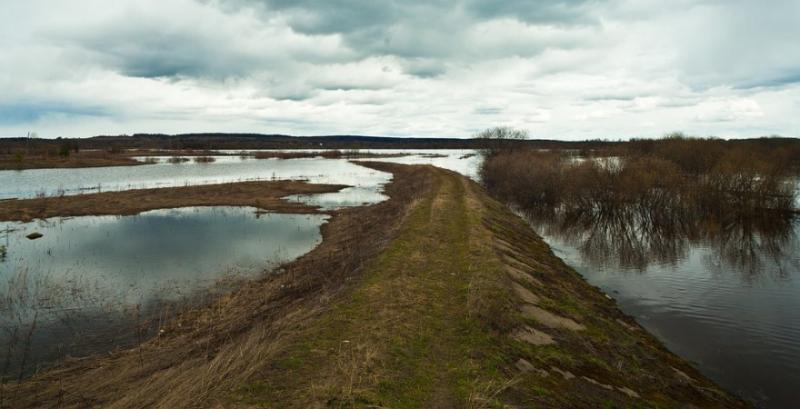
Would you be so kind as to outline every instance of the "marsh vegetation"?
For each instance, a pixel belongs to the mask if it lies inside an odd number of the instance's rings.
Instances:
[[[78,357],[106,352],[122,346],[135,345],[155,334],[176,313],[205,304],[263,274],[312,250],[321,241],[320,228],[330,217],[323,215],[256,213],[257,209],[245,207],[192,207],[145,212],[132,217],[96,216],[52,219],[25,223],[10,223],[9,258],[0,265],[0,341],[5,348],[0,351],[0,381],[18,380],[67,356]],[[33,242],[23,236],[32,229],[45,231],[44,238]]]
[[[142,407],[196,407],[218,402],[223,406],[277,405],[283,407],[343,406],[420,407],[482,407],[527,404],[541,407],[628,406],[640,404],[656,406],[747,407],[742,402],[720,390],[625,317],[604,296],[557,259],[527,225],[467,179],[452,172],[429,167],[370,163],[365,165],[395,174],[385,191],[391,199],[374,205],[338,210],[323,229],[324,241],[310,253],[282,267],[284,273],[251,282],[208,306],[181,314],[164,327],[164,332],[137,347],[85,360],[64,362],[57,370],[47,371],[3,389],[22,407],[49,405],[79,406],[88,401],[97,406]]]
[[[212,163],[216,161],[216,159],[212,156],[202,155],[204,156],[198,156],[193,158],[194,162],[197,163]]]
[[[522,212],[537,228],[571,243],[582,250],[585,258],[642,270],[652,263],[668,263],[684,258],[690,247],[703,243],[715,243],[723,262],[736,268],[757,272],[766,260],[778,260],[795,233],[797,174],[793,162],[794,145],[760,143],[753,146],[713,139],[688,138],[682,135],[671,135],[660,140],[632,141],[609,150],[578,153],[573,151],[507,150],[500,149],[489,152],[480,169],[482,181],[489,191]]]
[[[783,148],[770,149],[762,147],[756,150],[713,139],[696,139],[675,135],[656,141],[635,141],[599,155],[576,157],[571,151],[497,150],[488,154],[481,168],[481,178],[488,189],[498,196],[527,210],[543,213],[558,213],[568,217],[581,217],[587,214],[601,216],[635,214],[644,220],[656,223],[667,220],[713,217],[725,220],[762,214],[789,213],[794,211],[796,186],[792,178],[791,151]]]
[[[794,387],[799,381],[800,345],[786,341],[800,336],[800,294],[796,283],[800,281],[800,224],[797,219],[797,141],[770,138],[758,141],[727,141],[672,135],[659,140],[631,141],[606,149],[558,151],[496,149],[487,152],[479,173],[486,188],[521,214],[567,263],[575,268],[591,283],[614,297],[623,309],[675,351],[695,363],[703,373],[761,407],[784,407],[793,401]]]

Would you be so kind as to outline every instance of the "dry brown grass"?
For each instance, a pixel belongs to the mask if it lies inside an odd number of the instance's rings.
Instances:
[[[671,138],[653,142],[649,151],[640,151],[636,142],[618,146],[620,156],[612,159],[589,157],[577,164],[566,152],[556,151],[541,152],[532,150],[496,151],[486,158],[481,169],[482,182],[497,197],[534,212],[562,211],[567,213],[584,212],[608,214],[633,210],[658,217],[684,218],[734,215],[738,217],[757,215],[766,211],[777,212],[791,212],[794,206],[795,188],[788,163],[781,150],[746,150],[741,147],[714,140]]]
[[[252,282],[237,291],[214,302],[207,307],[182,314],[165,326],[162,334],[137,348],[118,352],[109,356],[66,361],[54,369],[38,375],[18,385],[5,386],[6,403],[12,402],[12,407],[29,408],[52,406],[77,408],[93,406],[126,408],[159,407],[163,408],[213,406],[230,391],[236,389],[255,373],[275,362],[274,351],[285,342],[286,336],[331,302],[349,281],[360,274],[364,262],[376,254],[391,238],[410,204],[427,189],[426,177],[430,171],[424,168],[393,165],[368,164],[381,170],[395,170],[395,179],[385,190],[392,199],[372,206],[337,211],[329,223],[323,226],[323,243],[308,254],[282,268],[283,273]]]
[[[168,208],[196,206],[252,206],[260,209],[292,213],[305,213],[314,212],[316,208],[300,203],[289,202],[280,198],[290,195],[335,192],[345,187],[341,185],[329,185],[311,184],[300,181],[254,181],[221,184],[145,189],[66,196],[0,201],[0,220],[28,221],[33,219],[61,216],[108,215],[130,215],[149,210]]]
[[[255,281],[201,309],[186,312],[165,326],[162,335],[135,348],[110,355],[69,362],[4,390],[15,407],[156,407],[410,407],[535,407],[552,408],[629,407],[692,407],[735,408],[748,406],[723,392],[663,346],[553,254],[526,222],[486,195],[479,186],[453,173],[428,166],[366,164],[395,175],[386,192],[392,199],[372,206],[339,211],[323,229],[324,241],[317,249],[284,267],[283,273]],[[585,329],[550,328],[517,312],[523,303],[513,288],[516,283],[536,295],[540,308],[581,323]],[[513,337],[526,328],[548,334],[550,345],[537,345]],[[526,281],[506,273],[512,264],[516,273],[532,278]]]
[[[64,156],[53,153],[38,153],[26,154],[21,152],[6,154],[0,154],[0,170],[17,170],[51,168],[70,168],[93,167],[120,166],[133,166],[146,164],[125,155],[116,153],[111,153],[104,151],[82,151]]]
[[[434,196],[425,197],[410,211],[396,237],[378,257],[369,261],[362,279],[349,286],[340,299],[307,324],[287,334],[288,338],[274,353],[274,361],[238,390],[232,402],[245,407],[390,407],[394,408],[515,407],[680,407],[692,404],[702,407],[741,407],[746,405],[725,394],[668,351],[646,332],[634,328],[609,300],[553,255],[547,246],[525,224],[497,202],[492,201],[473,183],[446,171],[436,171]],[[540,285],[530,286],[523,279],[515,283],[541,296],[537,301],[559,325],[542,323],[540,317],[528,317],[514,290],[514,280],[503,271],[513,261],[525,276],[535,276]],[[673,375],[672,365],[692,374],[694,384],[690,385]],[[522,372],[515,365],[522,359],[543,370]],[[563,379],[552,367],[574,374],[571,379]]]

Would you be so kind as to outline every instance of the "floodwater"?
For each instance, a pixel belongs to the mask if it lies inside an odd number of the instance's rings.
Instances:
[[[0,359],[7,363],[0,377],[11,378],[30,373],[63,357],[96,354],[139,341],[151,331],[173,311],[202,302],[312,250],[321,240],[320,227],[330,216],[260,213],[248,207],[192,207],[150,211],[134,216],[96,216],[48,219],[26,223],[0,222],[0,344],[4,346]],[[341,159],[305,158],[285,160],[216,155],[211,163],[199,163],[193,160],[170,164],[166,157],[155,158],[156,163],[130,167],[120,167],[0,171],[0,199],[37,197],[254,180],[305,180],[312,183],[343,184],[349,187],[334,193],[292,196],[285,198],[319,206],[325,210],[376,203],[388,199],[381,191],[393,176]],[[421,159],[425,155],[443,165],[454,165],[465,152],[449,151],[443,156],[416,150]],[[32,233],[44,234],[34,241],[25,237]]]
[[[29,198],[40,196],[72,195],[102,191],[113,191],[260,180],[304,180],[311,183],[342,184],[351,186],[335,194],[327,194],[313,203],[326,207],[345,206],[355,206],[381,201],[387,198],[380,193],[383,186],[391,180],[391,174],[362,167],[342,159],[307,158],[286,160],[241,158],[237,156],[216,156],[213,163],[199,163],[192,161],[174,164],[162,160],[157,163],[137,166],[64,169],[41,169],[17,171],[0,171],[0,199],[15,198]]]
[[[534,228],[551,246],[556,254],[580,273],[591,283],[613,297],[621,308],[662,341],[672,351],[691,362],[704,374],[732,392],[764,408],[793,408],[798,403],[800,380],[800,221],[789,219],[740,222],[722,226],[693,223],[691,227],[669,226],[646,227],[632,220],[583,220],[569,223],[540,220],[533,222]]]
[[[111,349],[116,346],[134,341],[136,320],[161,313],[160,309],[196,302],[198,294],[204,290],[222,291],[243,279],[255,277],[276,266],[308,252],[321,242],[320,226],[327,220],[328,215],[265,214],[249,207],[191,207],[145,212],[135,216],[94,216],[50,219],[26,223],[0,223],[0,241],[7,251],[0,265],[0,326],[0,344],[16,349],[11,354],[12,370],[28,373],[38,365],[65,355],[77,356]],[[24,346],[32,345],[26,368],[19,368]],[[35,231],[44,235],[32,241],[25,237]],[[25,338],[31,327],[35,328],[30,340]]]
[[[413,154],[404,156],[383,158],[370,158],[358,159],[358,161],[378,161],[413,165],[420,164],[427,164],[454,171],[469,177],[474,180],[478,180],[478,172],[482,158],[476,150],[432,150],[417,150],[411,151],[405,150],[396,150],[368,151],[379,153],[396,153],[413,152]]]
[[[588,280],[616,299],[620,307],[677,353],[727,389],[766,408],[795,408],[800,378],[800,224],[794,219],[777,222],[684,228],[643,229],[633,222],[584,221],[570,225],[532,220],[533,227],[553,247],[554,251]],[[85,309],[86,325],[103,320],[110,329],[131,315],[131,306],[168,296],[141,288],[169,288],[174,277],[177,297],[226,276],[231,270],[260,274],[278,254],[290,259],[311,249],[319,239],[318,226],[325,221],[303,216],[269,215],[256,218],[253,209],[210,208],[155,211],[132,217],[80,218],[33,223],[9,236],[7,261],[0,263],[5,272],[18,271],[22,254],[27,262],[27,280],[49,283],[51,277],[61,277],[60,284],[91,288],[87,283],[100,286],[98,291],[79,291],[74,294],[112,294],[114,299],[124,300],[128,308],[111,308],[99,301],[101,308]],[[0,171],[0,198],[48,195],[253,180],[296,179],[352,186],[339,193],[292,197],[328,209],[374,203],[385,200],[382,189],[392,176],[356,165],[367,160],[442,166],[476,179],[481,156],[470,150],[374,150],[378,153],[409,153],[404,157],[360,159],[354,163],[343,159],[244,159],[237,156],[219,156],[214,163],[153,164],[135,167],[10,171]],[[60,326],[41,335],[66,350],[93,343],[69,334],[86,333],[83,326]],[[20,238],[23,232],[35,229],[46,234],[35,242]],[[294,253],[279,249],[293,237],[300,241]],[[72,311],[69,306],[56,306],[46,311]],[[199,222],[208,218],[227,222]],[[162,257],[171,248],[173,257]]]
[[[255,159],[251,157],[232,155],[228,156],[213,156],[214,163],[198,163],[192,160],[181,163],[169,163],[166,157],[155,157],[157,163],[140,166],[60,169],[6,170],[0,172],[0,199],[17,198],[29,198],[40,196],[72,195],[102,191],[113,191],[259,180],[305,180],[312,183],[351,185],[330,200],[334,203],[356,206],[387,199],[380,193],[383,186],[391,180],[391,174],[366,168],[344,159],[305,158],[295,159]],[[480,158],[473,150],[359,150],[365,152],[388,154],[405,153],[409,156],[368,159],[389,162],[413,164],[431,164],[463,173],[475,178]]]

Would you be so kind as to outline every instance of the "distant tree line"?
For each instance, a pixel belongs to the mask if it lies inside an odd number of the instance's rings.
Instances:
[[[0,139],[0,152],[8,153],[21,150],[28,150],[32,152],[58,152],[62,143],[68,142],[82,149],[117,151],[125,149],[194,150],[245,149],[383,149],[485,149],[499,146],[522,146],[546,149],[592,149],[609,148],[619,142],[601,141],[581,141],[535,140],[519,138],[509,141],[505,138],[495,139],[481,137],[464,139],[450,138],[385,137],[346,135],[314,136],[264,135],[260,134],[182,134],[176,135],[154,134],[142,134],[114,136],[100,136],[88,138],[63,138],[59,140],[49,139],[5,138]]]

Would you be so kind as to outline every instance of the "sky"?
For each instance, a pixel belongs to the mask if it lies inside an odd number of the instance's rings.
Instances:
[[[401,136],[466,137],[491,126],[509,126],[527,130],[533,138],[574,140],[655,137],[678,130],[692,135],[731,138],[769,135],[800,136],[800,0],[703,0],[516,0],[492,1],[394,0],[0,0],[0,136],[21,136],[34,131],[41,137],[85,137],[103,134],[214,132],[284,133],[297,135],[352,134]]]

